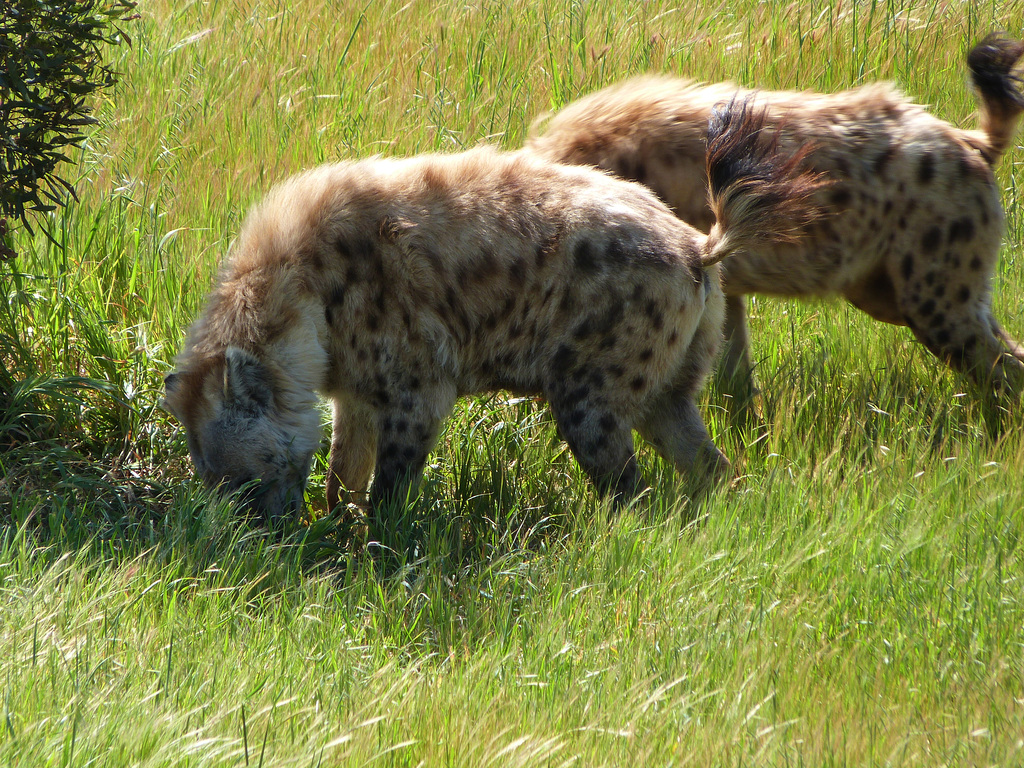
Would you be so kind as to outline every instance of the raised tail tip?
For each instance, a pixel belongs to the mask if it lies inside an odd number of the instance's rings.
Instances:
[[[967,64],[974,84],[984,101],[1004,105],[1012,105],[1019,109],[1024,109],[1024,95],[1021,77],[1013,72],[1015,66],[1024,54],[1024,42],[1009,37],[1001,32],[992,32],[972,48],[967,57]]]
[[[780,134],[785,121],[769,123],[767,109],[757,106],[755,95],[733,100],[714,109],[709,119],[706,163],[711,207],[716,217],[716,244],[707,255],[709,261],[721,260],[728,253],[758,241],[792,242],[798,239],[811,222],[826,214],[824,209],[813,200],[813,193],[830,183],[820,174],[808,169],[805,160],[814,148],[807,145],[793,151],[780,146]]]

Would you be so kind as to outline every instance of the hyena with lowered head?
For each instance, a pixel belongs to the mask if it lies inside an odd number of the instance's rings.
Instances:
[[[184,426],[193,463],[205,482],[230,489],[254,482],[250,505],[273,517],[300,509],[311,459],[321,440],[317,393],[333,401],[333,435],[329,463],[328,502],[333,508],[348,492],[364,493],[373,472],[370,502],[374,510],[406,497],[458,396],[496,389],[542,394],[550,404],[559,432],[594,483],[624,501],[640,488],[631,430],[638,429],[680,472],[701,472],[711,481],[726,477],[731,467],[709,436],[693,401],[719,350],[724,309],[716,262],[767,237],[788,238],[796,223],[815,215],[808,202],[817,182],[758,138],[759,115],[741,111],[714,121],[708,157],[713,199],[723,223],[705,235],[679,220],[646,188],[591,169],[547,163],[528,153],[502,153],[484,148],[456,155],[332,164],[300,174],[277,187],[249,215],[204,310],[166,382],[165,406]]]
[[[736,99],[751,100],[767,109],[767,129],[776,133],[783,152],[805,147],[805,167],[825,180],[814,200],[828,214],[808,223],[803,236],[786,241],[769,239],[734,254],[721,268],[726,301],[726,346],[722,378],[740,396],[753,387],[744,295],[754,293],[794,297],[840,294],[875,319],[908,327],[935,356],[983,385],[1020,392],[1024,387],[1024,348],[1004,332],[991,313],[990,283],[1004,230],[1004,215],[993,169],[1012,140],[1024,100],[1014,68],[1024,51],[1024,44],[993,33],[971,50],[966,61],[980,99],[980,130],[961,130],[931,115],[887,84],[870,85],[831,95],[740,90],[733,84],[698,85],[686,80],[651,77],[634,79],[587,96],[549,118],[538,120],[526,147],[545,160],[593,165],[648,186],[684,220],[705,231],[716,221],[707,201],[708,178],[704,160],[708,118],[715,106]]]

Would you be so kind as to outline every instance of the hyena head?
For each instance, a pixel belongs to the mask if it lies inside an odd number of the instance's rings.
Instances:
[[[270,519],[297,515],[303,506],[303,493],[313,455],[320,442],[319,416],[313,407],[288,408],[287,380],[274,365],[239,347],[229,347],[220,355],[215,355],[165,376],[166,397],[161,404],[185,426],[190,454],[197,472],[207,486],[231,492],[244,487],[243,499],[246,506]]]

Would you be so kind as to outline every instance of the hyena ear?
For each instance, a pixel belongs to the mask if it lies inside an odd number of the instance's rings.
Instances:
[[[159,401],[159,407],[166,411],[177,418],[180,418],[178,414],[170,401],[176,398],[181,382],[179,374],[173,372],[165,375],[164,382],[165,396]]]
[[[263,412],[270,408],[273,399],[271,374],[265,365],[254,355],[240,348],[231,346],[226,349],[223,388],[225,400],[229,403],[248,410]]]

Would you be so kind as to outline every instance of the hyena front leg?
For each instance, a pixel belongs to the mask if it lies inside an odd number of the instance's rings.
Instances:
[[[328,509],[333,510],[343,503],[365,503],[365,495],[374,466],[378,441],[376,411],[367,404],[353,397],[338,396],[333,399],[333,430],[326,487]]]
[[[421,389],[415,392],[402,392],[384,393],[387,403],[378,410],[378,434],[376,471],[370,491],[370,504],[379,519],[383,512],[404,504],[420,478],[428,455],[434,446],[446,418],[450,413],[455,401],[454,387],[437,386]]]

